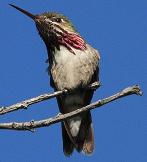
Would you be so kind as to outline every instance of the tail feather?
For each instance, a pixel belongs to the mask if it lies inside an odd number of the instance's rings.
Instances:
[[[85,116],[81,115],[83,116],[82,121],[80,128],[80,130],[77,136],[78,137],[72,137],[69,127],[68,123],[66,121],[63,123],[62,124],[62,129],[63,143],[63,147],[64,153],[66,156],[70,156],[72,153],[74,149],[74,148],[79,152],[83,151],[86,154],[91,154],[93,152],[94,148],[94,140],[93,129],[91,121],[91,116],[90,112],[87,113],[83,115]]]
[[[61,123],[62,129],[62,133],[63,145],[63,149],[65,156],[69,156],[73,153],[74,147],[74,146],[69,137],[69,135],[68,135],[63,122]]]
[[[93,153],[94,147],[94,134],[92,124],[91,124],[89,128],[88,132],[83,145],[83,151],[85,154],[89,154]]]
[[[80,128],[79,135],[77,137],[78,150],[76,150],[80,152],[82,151],[86,154],[91,154],[93,152],[94,148],[94,134],[93,130],[92,123],[91,113],[89,112],[87,112],[84,116],[82,120],[81,126]]]

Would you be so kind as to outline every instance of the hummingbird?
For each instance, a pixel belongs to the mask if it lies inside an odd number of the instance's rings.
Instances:
[[[13,7],[21,12],[26,15],[33,20],[35,24],[39,34],[46,46],[47,50],[49,67],[48,68],[48,72],[50,76],[50,84],[54,91],[63,90],[68,90],[73,93],[66,94],[56,97],[59,109],[61,113],[66,114],[90,104],[94,93],[94,89],[86,89],[87,86],[94,82],[99,81],[99,64],[100,56],[99,52],[86,42],[82,37],[77,31],[72,23],[67,17],[62,14],[55,12],[47,12],[40,14],[35,15],[23,9],[12,4],[9,5]],[[66,156],[71,156],[75,148],[78,152],[82,152],[88,155],[92,153],[94,149],[94,134],[92,122],[91,112],[87,111],[76,116],[61,122],[62,133],[63,145],[63,151]]]

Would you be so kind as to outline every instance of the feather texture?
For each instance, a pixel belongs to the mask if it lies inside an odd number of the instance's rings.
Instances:
[[[53,63],[51,69],[51,76],[55,91],[56,90],[61,90],[66,89],[73,90],[73,93],[57,97],[58,104],[61,112],[66,113],[70,112],[87,105],[91,102],[94,90],[85,90],[85,87],[89,85],[89,84],[98,80],[98,74],[99,72],[98,67],[99,55],[97,51],[87,44],[87,50],[83,51],[74,49],[75,55],[71,54],[64,46],[60,46],[60,50],[56,50],[54,54],[54,58]],[[67,156],[71,155],[74,149],[74,148],[79,152],[83,151],[85,154],[89,154],[93,152],[94,146],[94,138],[92,124],[91,113],[88,111],[70,119],[69,119],[62,123],[62,130],[63,146],[64,154]]]

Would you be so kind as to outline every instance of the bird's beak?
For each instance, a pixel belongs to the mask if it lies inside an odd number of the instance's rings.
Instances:
[[[13,7],[19,11],[26,15],[35,21],[35,20],[40,19],[40,16],[36,15],[34,15],[31,13],[30,13],[27,11],[12,4],[8,4]]]

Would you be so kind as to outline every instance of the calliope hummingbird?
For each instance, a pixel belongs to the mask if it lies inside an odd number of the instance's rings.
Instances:
[[[59,96],[57,98],[58,105],[61,113],[65,114],[90,104],[94,91],[93,89],[86,89],[87,86],[92,83],[99,80],[99,61],[100,57],[99,52],[88,44],[81,36],[76,30],[72,23],[68,18],[63,15],[59,13],[52,12],[48,12],[38,15],[34,15],[14,5],[10,4],[10,5],[23,13],[32,19],[35,23],[40,36],[44,42],[47,49],[49,66],[48,71],[50,75],[50,84],[55,91],[67,89],[72,91],[72,93]],[[63,146],[63,151],[66,156],[70,156],[75,148],[79,152],[83,151],[86,154],[91,154],[94,149],[94,137],[93,132],[92,119],[90,111],[88,111],[81,114],[66,120],[61,123],[62,130]]]

